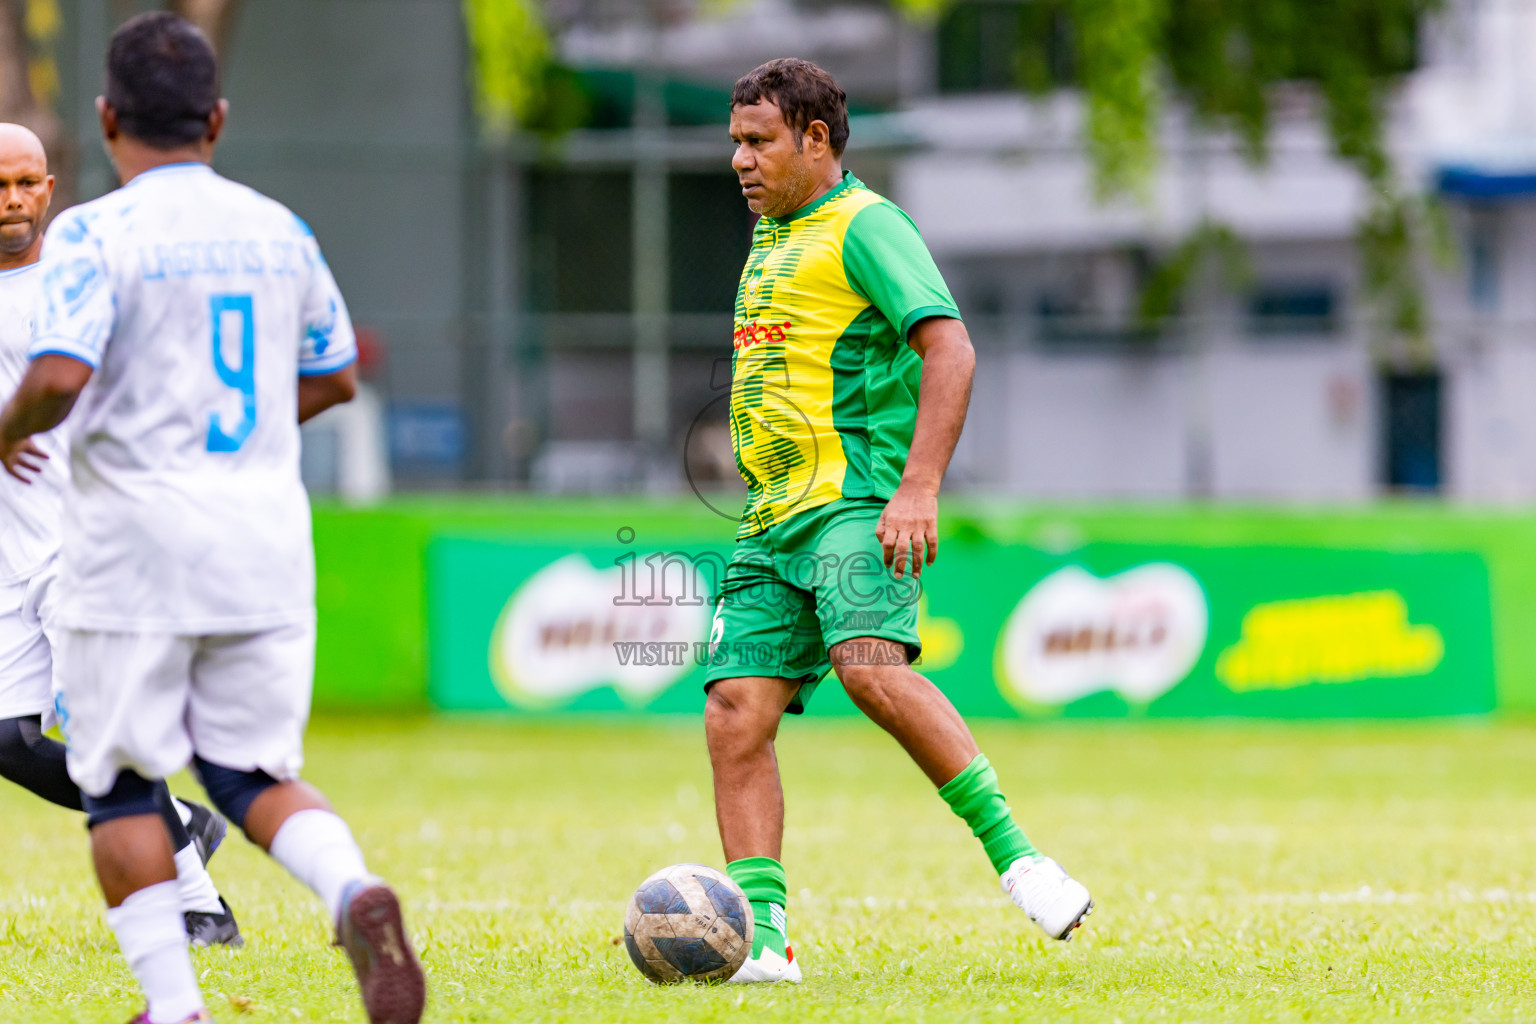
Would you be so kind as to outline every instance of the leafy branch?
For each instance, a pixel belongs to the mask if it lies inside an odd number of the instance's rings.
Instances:
[[[474,57],[475,91],[479,113],[489,134],[502,138],[515,127],[525,126],[541,102],[550,62],[550,43],[543,19],[534,0],[462,0],[465,20]]]
[[[1083,0],[1032,0],[1024,5],[1036,22],[1045,14],[1069,24],[1074,83],[1087,95],[1087,146],[1094,163],[1100,195],[1143,194],[1156,163],[1155,128],[1164,97],[1155,83],[1164,82],[1210,130],[1232,130],[1255,166],[1267,160],[1276,87],[1303,82],[1314,87],[1335,153],[1361,176],[1372,199],[1355,233],[1367,298],[1379,308],[1378,325],[1388,333],[1423,340],[1428,318],[1415,256],[1443,231],[1435,208],[1400,185],[1385,144],[1386,110],[1392,88],[1415,64],[1419,28],[1444,0]],[[1052,36],[1026,30],[1018,63],[1021,87],[1037,92],[1055,85],[1040,74]],[[1214,238],[1204,226],[1191,237],[1196,244]],[[1171,258],[1188,259],[1188,243]]]

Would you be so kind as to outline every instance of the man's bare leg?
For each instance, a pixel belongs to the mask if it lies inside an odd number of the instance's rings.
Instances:
[[[934,684],[907,665],[904,646],[884,639],[863,638],[838,644],[830,651],[833,664],[848,696],[865,715],[896,739],[937,788],[956,778],[980,753],[972,734],[954,706]]]
[[[336,939],[351,958],[369,1021],[412,1024],[421,1018],[425,1001],[425,976],[405,931],[399,902],[392,889],[370,873],[349,827],[317,789],[297,779],[279,781],[261,770],[232,769],[199,757],[195,767],[205,788],[229,819],[243,829],[247,837],[319,896],[336,928]]]
[[[147,999],[149,1018],[164,1021],[184,1021],[200,1012],[204,1005],[191,961],[176,879],[176,866],[170,835],[157,803],[154,784],[133,772],[124,771],[107,795],[84,799],[90,815],[92,853],[96,872],[108,905],[107,921]]]
[[[751,967],[767,962],[769,973],[783,973],[789,956],[785,937],[787,888],[781,857],[784,825],[784,799],[774,746],[780,720],[798,688],[798,682],[772,677],[743,677],[717,681],[711,688],[705,708],[706,736],[713,772],[717,819],[728,872],[752,903],[755,925]]]
[[[718,681],[710,690],[705,709],[706,737],[713,771],[716,813],[724,853],[728,862],[750,857],[780,858],[782,851],[784,800],[774,746],[780,721],[799,684],[788,680],[768,677],[745,677]]]
[[[1068,939],[1092,907],[1087,890],[1065,874],[1055,862],[1040,855],[1015,822],[999,788],[995,771],[979,750],[967,726],[949,700],[931,682],[908,666],[903,645],[877,638],[860,638],[840,643],[831,650],[831,660],[848,695],[867,716],[896,739],[939,790],[939,794],[973,831],[1000,877],[1004,889],[1051,937]]]
[[[118,908],[133,893],[159,883],[176,880],[176,871],[169,836],[160,815],[143,814],[107,821],[92,828],[90,833],[94,865],[108,908]]]
[[[251,804],[244,821],[244,830],[250,841],[269,853],[274,839],[284,823],[293,815],[305,810],[316,810],[335,814],[325,796],[312,786],[299,780],[290,780],[272,786],[264,791]]]

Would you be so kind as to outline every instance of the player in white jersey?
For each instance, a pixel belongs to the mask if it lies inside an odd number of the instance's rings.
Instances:
[[[46,626],[68,474],[63,439],[47,433],[35,439],[38,455],[30,459],[39,469],[30,486],[0,475],[0,775],[53,803],[77,811],[83,810],[83,795],[66,770],[64,745],[46,735],[53,707],[51,646]],[[41,232],[53,185],[42,144],[28,128],[0,123],[0,399],[10,398],[26,370],[42,276],[38,262],[42,244]],[[186,932],[194,945],[241,944],[237,922],[207,874],[205,863],[225,836],[225,820],[200,805],[173,800],[163,783],[156,790],[161,813],[171,834]]]
[[[191,762],[219,811],[322,898],[351,959],[372,1024],[416,1024],[425,1003],[425,982],[393,892],[370,874],[349,829],[319,792],[298,779],[315,656],[314,571],[308,501],[299,474],[299,422],[353,396],[356,346],[346,307],[311,233],[281,205],[219,176],[208,165],[226,116],[213,49],[190,21],[156,12],[129,20],[113,36],[107,58],[107,94],[98,101],[103,134],[124,187],[60,215],[48,232],[43,255],[43,297],[29,371],[0,415],[0,463],[26,477],[29,438],[70,419],[70,474],[61,557],[55,654],[70,775],[87,795],[93,854],[114,932],[149,1002],[140,1024],[209,1020],[184,941],[177,938],[171,854],[154,812],[153,783]]]

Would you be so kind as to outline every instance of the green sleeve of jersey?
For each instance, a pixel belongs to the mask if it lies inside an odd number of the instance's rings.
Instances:
[[[843,264],[849,285],[868,300],[897,330],[903,341],[917,322],[932,315],[962,319],[954,301],[913,221],[890,201],[871,204],[853,217],[845,234],[843,244]]]

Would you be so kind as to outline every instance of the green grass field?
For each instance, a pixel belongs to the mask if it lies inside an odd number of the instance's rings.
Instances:
[[[1530,1021],[1536,1013],[1536,725],[1513,723],[1287,727],[1268,725],[985,726],[977,730],[1027,831],[1093,889],[1100,908],[1071,945],[1048,944],[1003,897],[979,849],[894,745],[867,725],[788,722],[779,745],[789,799],[790,934],[808,974],[799,989],[657,988],[641,980],[618,943],[623,905],[634,885],[656,867],[689,859],[720,864],[701,732],[696,723],[520,726],[480,722],[325,722],[311,730],[309,773],[349,816],[374,867],[398,884],[430,977],[429,1021],[999,1020],[1074,1021]],[[140,1006],[101,914],[79,821],[9,787],[0,791],[0,1021],[122,1023]],[[319,903],[237,837],[214,860],[215,873],[242,917],[248,948],[195,954],[209,1003],[219,1021],[361,1021],[345,957],[331,948]]]

